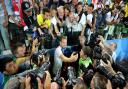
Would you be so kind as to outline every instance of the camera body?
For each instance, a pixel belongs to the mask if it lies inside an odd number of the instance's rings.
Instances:
[[[123,86],[124,88],[126,84],[124,76],[121,72],[117,72],[117,73],[113,75],[110,71],[110,70],[107,69],[101,61],[103,60],[98,60],[97,63],[97,70],[108,79],[111,81],[113,89],[115,89],[119,87],[119,88],[123,89]]]
[[[69,66],[68,69],[68,74],[67,72],[68,80],[69,80],[67,84],[68,86],[72,86],[76,84],[77,80],[76,82],[76,77],[75,72],[73,67]]]
[[[45,61],[44,57],[42,56],[46,56],[48,52],[46,49],[41,49],[43,50],[39,50],[39,51],[34,53],[32,56],[32,62],[37,65],[41,64],[37,62],[41,61],[39,62]],[[46,60],[47,60],[47,59],[46,58]]]
[[[53,77],[53,81],[57,83],[62,87],[62,83],[61,72],[61,68],[59,69],[58,70],[54,78]]]

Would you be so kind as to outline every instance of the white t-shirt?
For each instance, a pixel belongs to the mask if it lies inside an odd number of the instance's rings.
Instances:
[[[88,14],[87,16],[87,20],[91,21],[89,22],[92,23],[93,15],[92,14]]]
[[[54,63],[53,70],[53,74],[56,74],[59,68],[60,69],[62,66],[62,60],[60,59],[60,55],[62,55],[63,54],[61,49],[63,48],[59,46],[58,46],[55,51],[54,58]]]
[[[84,13],[83,13],[79,22],[81,24],[84,26],[86,22],[86,17]]]
[[[57,25],[57,21],[55,17],[54,17],[52,19],[51,17],[51,22],[55,27]]]
[[[106,0],[105,5],[111,5],[111,0]]]
[[[106,19],[107,22],[111,22],[113,19],[113,15],[112,17],[111,12],[108,12],[106,15],[105,21]],[[108,30],[109,26],[107,25],[104,29],[104,30]]]

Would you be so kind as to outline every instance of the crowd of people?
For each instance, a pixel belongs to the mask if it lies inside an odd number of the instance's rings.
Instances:
[[[127,36],[128,32],[128,0],[0,0],[0,70],[2,77],[0,83],[0,89],[128,89],[128,60],[116,62],[117,56],[115,51],[117,47],[117,43],[112,42],[109,44],[106,43],[106,39],[107,40],[119,39]]]

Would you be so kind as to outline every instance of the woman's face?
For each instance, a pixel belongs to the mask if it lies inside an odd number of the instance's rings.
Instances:
[[[56,10],[52,9],[51,12],[51,16],[53,16],[51,17],[56,16],[57,12]]]
[[[64,15],[67,16],[69,15],[69,10],[65,9],[64,11]]]

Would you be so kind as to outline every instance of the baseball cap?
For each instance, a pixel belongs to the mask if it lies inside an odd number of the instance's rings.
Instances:
[[[30,11],[32,8],[30,4],[30,2],[26,1],[25,0],[22,4],[22,7],[23,11]]]

